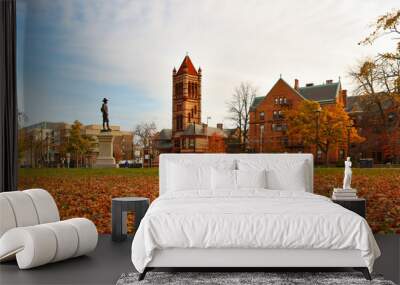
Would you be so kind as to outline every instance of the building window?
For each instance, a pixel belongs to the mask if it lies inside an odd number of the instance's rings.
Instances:
[[[276,132],[288,131],[287,130],[287,125],[283,124],[284,125],[280,124],[272,124],[272,130]]]
[[[279,103],[279,99],[277,98],[275,98],[275,105],[278,105]]]
[[[183,95],[183,83],[177,83],[175,87],[175,94],[177,98],[181,98]]]
[[[279,98],[279,104],[282,105],[283,103],[283,98]]]
[[[178,130],[182,130],[183,126],[183,117],[182,115],[178,115],[176,118],[176,129]]]
[[[260,112],[259,115],[261,121],[263,121],[265,118],[265,113],[264,112]]]
[[[393,122],[395,119],[395,113],[391,112],[393,113],[389,113],[388,116],[388,120],[389,122]]]
[[[286,106],[287,102],[287,98],[284,98],[284,103]]]
[[[194,109],[194,114],[197,114],[197,106],[195,104]]]
[[[277,120],[276,119],[278,118],[278,112],[277,111],[273,111],[273,119]]]

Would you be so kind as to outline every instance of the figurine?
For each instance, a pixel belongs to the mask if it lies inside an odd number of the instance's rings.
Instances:
[[[110,127],[109,126],[109,122],[108,113],[109,115],[107,103],[108,102],[107,98],[104,98],[103,101],[103,103],[101,107],[101,110],[103,118],[103,127],[102,131],[111,131]],[[106,127],[107,125],[107,129]]]
[[[349,156],[346,160],[345,163],[344,179],[343,182],[343,190],[348,190],[352,189],[351,186],[352,175],[352,171],[351,166],[352,168],[352,163]]]

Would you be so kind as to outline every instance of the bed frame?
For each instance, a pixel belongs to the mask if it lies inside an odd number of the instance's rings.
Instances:
[[[372,279],[359,250],[338,250],[316,249],[239,249],[235,248],[219,249],[214,249],[172,248],[170,249],[156,250],[152,260],[140,275],[138,280],[143,280],[147,272],[157,268],[229,268],[235,271],[241,271],[270,268],[302,268],[352,268],[363,273],[364,277],[368,280]]]
[[[256,269],[286,268],[287,269],[294,268],[352,268],[363,273],[364,277],[368,280],[372,279],[359,250],[340,250],[318,249],[276,249],[222,248],[197,249],[193,248],[170,248],[170,249],[155,250],[153,258],[144,271],[139,276],[139,280],[143,280],[147,272],[159,268],[182,268],[189,269],[200,268],[207,269],[228,268],[234,271],[252,271]],[[219,158],[223,157],[231,159],[247,158],[256,156],[268,159],[284,159],[284,156],[290,156],[296,159],[303,159],[306,161],[308,182],[307,192],[313,192],[313,158],[312,154],[162,154],[160,157],[160,167],[159,171],[160,179],[160,195],[166,192],[168,161],[181,160],[183,157],[190,160]]]

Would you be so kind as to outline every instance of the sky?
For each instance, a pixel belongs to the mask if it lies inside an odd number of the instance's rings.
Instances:
[[[101,123],[101,102],[104,97],[109,98],[110,123],[129,131],[138,123],[154,121],[158,128],[171,128],[172,70],[179,67],[187,52],[196,68],[202,67],[202,119],[204,123],[210,115],[209,124],[214,126],[221,121],[226,127],[233,126],[229,120],[226,106],[235,89],[242,82],[248,82],[257,88],[259,96],[265,95],[281,75],[291,86],[297,77],[301,86],[311,82],[318,84],[328,79],[341,80],[343,86],[351,96],[353,85],[347,73],[361,60],[395,48],[395,43],[388,37],[379,39],[372,45],[357,45],[360,41],[372,31],[372,26],[377,17],[400,7],[398,0],[332,0],[228,1],[216,0],[212,1],[94,0],[17,0],[17,85],[19,109],[25,114],[25,126],[42,121],[71,122],[78,120],[85,124]]]

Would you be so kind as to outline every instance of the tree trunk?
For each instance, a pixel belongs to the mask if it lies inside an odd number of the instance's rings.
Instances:
[[[329,144],[326,144],[325,153],[325,165],[328,166],[329,166]]]

